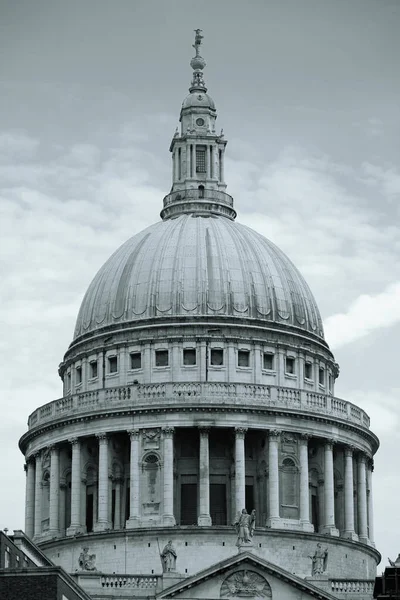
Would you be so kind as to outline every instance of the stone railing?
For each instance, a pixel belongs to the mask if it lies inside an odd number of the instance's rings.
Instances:
[[[295,411],[330,416],[344,420],[369,429],[370,419],[363,410],[349,402],[324,394],[291,388],[254,384],[232,383],[210,383],[163,383],[130,385],[85,392],[57,399],[35,410],[28,419],[28,427],[32,428],[59,418],[76,416],[90,412],[100,412],[143,407],[183,407],[192,405],[198,407],[242,407],[287,409]]]
[[[347,596],[352,598],[355,595],[359,596],[366,595],[372,597],[374,586],[374,580],[335,580],[331,580],[331,590],[333,595],[343,594],[345,597]]]
[[[163,202],[164,209],[172,204],[183,201],[191,201],[206,200],[224,204],[230,207],[233,207],[233,198],[228,194],[220,190],[208,189],[186,189],[173,192],[164,197]]]
[[[159,577],[153,575],[149,576],[141,575],[102,575],[100,579],[101,587],[105,588],[144,589],[155,589],[157,586]]]

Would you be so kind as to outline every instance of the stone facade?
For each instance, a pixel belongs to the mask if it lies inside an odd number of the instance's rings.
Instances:
[[[35,410],[19,445],[26,458],[26,531],[56,563],[75,575],[94,598],[169,595],[203,599],[239,595],[279,598],[346,597],[357,587],[357,599],[369,599],[380,556],[374,546],[372,490],[373,456],[379,444],[365,412],[350,402],[334,397],[334,383],[340,371],[323,336],[321,319],[313,297],[298,271],[276,247],[248,229],[234,223],[233,199],[225,193],[223,164],[226,140],[215,132],[215,106],[202,80],[197,31],[194,79],[181,111],[181,132],[173,137],[173,186],[164,202],[162,226],[152,227],[128,242],[106,263],[91,285],[81,306],[74,338],[59,368],[64,396]],[[232,525],[243,508],[255,512],[255,535],[248,548],[241,548]],[[173,568],[163,569],[160,553],[170,541],[176,555]],[[327,559],[316,575],[311,564],[319,542]],[[237,552],[245,552],[249,565],[235,563]],[[199,583],[203,570],[214,584]]]

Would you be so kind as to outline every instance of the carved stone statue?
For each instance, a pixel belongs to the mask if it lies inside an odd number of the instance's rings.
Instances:
[[[327,548],[323,551],[322,548],[321,543],[317,543],[317,547],[313,556],[309,556],[312,561],[312,575],[322,575],[325,571],[327,566],[328,552]]]
[[[196,56],[199,56],[199,48],[202,42],[203,37],[201,29],[196,29],[195,32],[195,42],[193,45],[194,48],[196,52]]]
[[[161,554],[162,563],[164,572],[168,572],[175,571],[176,564],[177,554],[172,544],[171,539],[164,548]]]
[[[245,544],[252,544],[251,538],[253,537],[255,528],[255,510],[252,510],[251,515],[248,514],[246,509],[242,509],[241,514],[239,512],[236,520],[234,524],[237,534],[237,538],[236,547]]]
[[[79,562],[79,566],[82,570],[89,571],[95,571],[97,570],[95,566],[96,555],[94,554],[89,554],[89,548],[84,546],[83,550],[80,555],[78,561]]]
[[[400,566],[400,552],[396,560],[394,561],[392,561],[389,557],[389,563],[392,567],[396,567],[399,568]]]

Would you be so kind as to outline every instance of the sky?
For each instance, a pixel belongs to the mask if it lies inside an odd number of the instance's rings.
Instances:
[[[378,571],[400,552],[399,469],[400,396],[398,343],[400,336],[400,230],[399,207],[400,181],[400,80],[398,73],[400,10],[399,0],[225,0],[197,2],[190,0],[67,0],[0,0],[0,407],[0,476],[0,528],[24,529],[25,476],[17,439],[26,431],[28,415],[39,406],[62,396],[57,368],[72,338],[76,316],[85,291],[100,266],[126,239],[158,220],[163,197],[171,187],[170,143],[191,78],[193,29],[202,27],[206,85],[218,108],[218,122],[228,141],[226,156],[227,191],[234,197],[239,221],[262,233],[286,252],[309,282],[324,320],[326,338],[341,368],[335,394],[359,405],[371,415],[371,427],[382,442],[375,459],[374,490],[376,545],[384,557]]]

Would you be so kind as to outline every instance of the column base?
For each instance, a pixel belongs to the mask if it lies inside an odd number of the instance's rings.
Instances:
[[[81,535],[87,532],[85,530],[86,528],[81,525],[76,525],[72,526],[72,525],[66,529],[66,536],[72,536]]]
[[[359,541],[359,538],[355,531],[344,531],[342,538],[348,539],[352,541]]]
[[[164,516],[163,514],[162,521],[163,525],[168,526],[175,526],[176,524],[175,516],[166,514]]]
[[[321,533],[335,537],[339,537],[339,531],[336,527],[332,526],[325,526],[321,528]]]
[[[50,540],[61,537],[60,531],[58,530],[48,530],[41,535],[41,541]]]
[[[93,529],[94,532],[99,532],[106,531],[111,529],[111,524],[108,522],[98,522],[94,524]]]
[[[197,521],[198,526],[211,526],[212,524],[211,516],[209,515],[200,515],[198,518],[198,523]]]
[[[126,529],[134,529],[140,527],[139,517],[132,517],[126,521]]]
[[[281,528],[281,521],[280,517],[268,517],[266,521],[266,525],[264,526],[271,528]]]
[[[368,537],[364,536],[359,536],[358,542],[359,541],[361,543],[367,544],[368,546],[369,542]]]
[[[300,524],[303,531],[308,532],[314,532],[314,525],[312,524],[308,521],[300,521]]]

